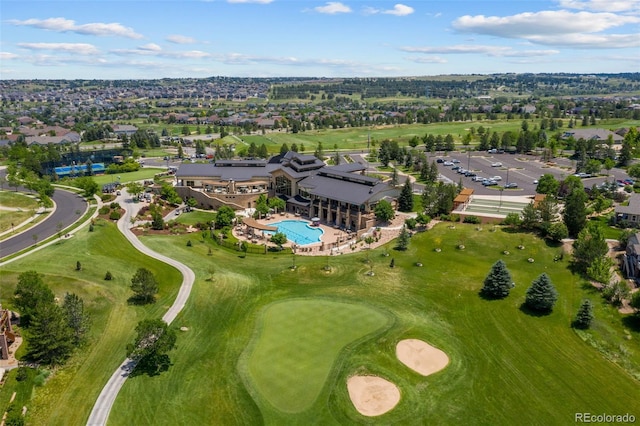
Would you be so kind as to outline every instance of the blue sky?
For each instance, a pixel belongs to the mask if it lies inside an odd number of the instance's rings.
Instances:
[[[619,0],[401,1],[366,0],[348,1],[266,0],[159,0],[115,1],[107,0],[60,1],[2,0],[0,4],[0,79],[109,79],[224,76],[261,77],[311,76],[318,77],[375,77],[522,72],[560,72],[587,73],[640,71],[640,0]]]

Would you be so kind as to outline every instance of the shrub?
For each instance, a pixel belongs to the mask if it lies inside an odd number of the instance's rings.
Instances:
[[[191,240],[188,240],[186,244],[187,247],[191,247],[192,245],[192,244]]]
[[[120,211],[114,210],[109,214],[109,218],[112,220],[116,220],[116,221],[120,219],[121,218],[121,214]]]
[[[100,215],[104,215],[109,214],[110,210],[109,206],[105,206],[107,205],[103,206],[99,209],[99,213]]]
[[[481,219],[479,217],[475,216],[471,215],[473,216],[465,216],[463,222],[466,223],[475,224],[479,224],[481,223]]]
[[[21,382],[27,379],[28,378],[28,374],[27,367],[19,367],[17,371],[16,377],[16,381]]]
[[[111,203],[110,203],[109,207],[112,209],[120,209],[120,204],[117,202],[113,202]]]
[[[78,261],[76,263],[76,271],[80,271],[82,268],[81,263],[82,262]]]
[[[104,280],[110,281],[113,278],[111,272],[109,271],[107,271],[105,275]]]
[[[409,218],[405,220],[405,224],[408,229],[413,230],[415,229],[417,224],[417,220],[414,218]]]

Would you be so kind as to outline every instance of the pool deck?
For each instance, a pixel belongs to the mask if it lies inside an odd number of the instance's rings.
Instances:
[[[294,247],[294,252],[299,255],[309,255],[314,256],[346,254],[368,249],[368,247],[364,242],[358,241],[356,232],[349,232],[321,223],[318,227],[324,231],[321,242],[314,243],[296,247],[292,240],[283,245],[286,247]],[[382,227],[376,233],[378,241],[371,244],[371,249],[386,243],[397,237],[403,224],[408,215],[399,212],[394,219],[389,223]],[[257,244],[262,244],[269,241],[269,236],[264,234],[259,230],[255,230],[251,236],[251,229],[244,225],[233,228],[233,234],[241,241],[248,241]],[[284,214],[276,214],[264,219],[257,220],[259,224],[268,225],[285,220],[299,220],[311,224],[311,221],[305,218],[286,213]]]

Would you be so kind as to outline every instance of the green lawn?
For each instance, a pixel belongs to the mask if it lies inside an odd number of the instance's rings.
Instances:
[[[189,302],[174,324],[189,329],[179,334],[177,349],[170,354],[173,364],[168,372],[156,377],[139,376],[126,383],[112,410],[110,424],[130,424],[132,417],[141,424],[211,424],[285,424],[449,424],[463,422],[470,424],[566,424],[573,421],[574,412],[627,412],[637,406],[637,391],[640,378],[640,322],[632,316],[623,316],[602,301],[598,293],[569,270],[569,261],[553,262],[560,250],[529,234],[477,231],[473,225],[458,224],[454,230],[442,225],[413,237],[408,252],[396,252],[391,246],[371,251],[373,276],[365,275],[369,268],[363,254],[330,257],[331,272],[323,271],[327,258],[297,257],[295,271],[290,270],[291,256],[239,254],[222,250],[208,240],[186,247],[187,236],[144,236],[144,243],[193,267],[198,278]],[[312,405],[306,410],[289,414],[281,407],[304,403],[296,400],[280,400],[285,394],[275,396],[278,405],[265,403],[264,395],[243,381],[243,360],[238,371],[238,360],[251,351],[258,326],[260,341],[274,330],[264,315],[272,307],[302,299],[314,302],[325,300],[387,312],[394,319],[391,327],[377,335],[370,335],[338,353],[332,370]],[[349,401],[345,380],[352,374],[377,374],[393,382],[401,388],[402,399],[396,409],[375,419],[360,416]],[[444,371],[425,378],[409,370],[395,358],[395,343],[404,338],[419,338],[445,351],[452,361]],[[542,272],[548,273],[561,295],[552,315],[537,317],[520,310],[527,287]],[[486,301],[477,294],[492,263],[503,257],[517,285],[506,300]],[[596,321],[591,331],[577,333],[569,326],[583,297],[592,298],[596,307]],[[282,380],[298,385],[307,379],[305,371],[293,368]],[[323,323],[331,318],[309,321],[297,316],[298,320],[326,335]],[[282,348],[276,369],[294,359]],[[389,268],[390,257],[381,256],[386,248],[395,260],[395,268]],[[335,330],[335,337],[352,331],[345,327]],[[312,399],[304,392],[298,393],[304,402]],[[416,260],[425,264],[423,268],[414,267]],[[465,250],[455,248],[463,241]],[[512,254],[501,255],[507,248]]]
[[[318,396],[331,373],[336,359],[345,346],[374,332],[381,332],[390,322],[385,314],[364,305],[349,303],[343,303],[319,299],[302,299],[298,300],[278,302],[267,307],[256,325],[256,333],[247,353],[240,362],[240,369],[248,386],[255,388],[257,398],[268,402],[267,407],[272,406],[285,413],[298,413],[311,407]]]
[[[27,195],[21,192],[9,191],[0,191],[0,205],[6,207],[17,208],[25,210],[32,210],[37,209],[39,205],[37,199],[32,196]]]
[[[137,171],[125,173],[111,174],[107,174],[97,175],[93,177],[96,182],[101,186],[108,183],[117,182],[120,176],[119,182],[123,184],[129,182],[143,180],[147,179],[151,180],[157,174],[167,170],[166,169],[160,168],[155,168],[145,167]]]
[[[92,233],[85,229],[75,234],[73,238],[55,244],[26,257],[3,266],[0,275],[2,305],[10,308],[18,273],[28,270],[35,270],[44,275],[44,280],[52,289],[58,298],[63,299],[65,292],[74,292],[84,299],[85,305],[91,313],[93,324],[88,345],[77,352],[64,369],[50,377],[46,385],[36,390],[30,403],[26,404],[29,410],[28,420],[31,424],[66,425],[78,425],[85,424],[96,398],[109,377],[124,358],[126,344],[133,339],[135,333],[133,329],[139,320],[148,317],[161,317],[175,298],[182,279],[177,270],[141,254],[131,246],[117,230],[115,226],[104,221],[98,221]],[[160,286],[157,304],[144,307],[128,305],[130,279],[138,267],[147,267],[157,276]],[[113,274],[113,281],[104,281],[106,270]],[[81,262],[82,271],[75,271],[76,260]]]

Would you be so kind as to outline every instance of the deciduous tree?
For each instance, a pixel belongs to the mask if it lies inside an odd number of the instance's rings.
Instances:
[[[175,348],[177,337],[175,331],[167,323],[160,319],[149,319],[139,322],[135,329],[137,334],[133,343],[127,345],[127,356],[137,362],[135,371],[146,373],[150,375],[155,375],[167,370],[170,364],[170,359],[167,353]]]
[[[159,292],[159,287],[156,278],[152,272],[145,268],[139,268],[131,279],[131,289],[134,293],[133,299],[135,302],[143,304],[155,302],[155,295]]]
[[[15,304],[21,315],[21,323],[24,327],[29,325],[38,307],[54,303],[54,294],[42,280],[42,275],[32,270],[21,273],[18,277],[18,282],[14,293],[15,297]]]

